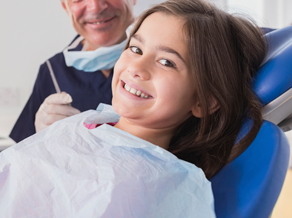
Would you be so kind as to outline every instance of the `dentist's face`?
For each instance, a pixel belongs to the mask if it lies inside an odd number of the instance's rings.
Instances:
[[[66,10],[72,21],[74,27],[77,32],[84,37],[88,44],[89,45],[88,50],[94,50],[99,47],[108,46],[119,43],[126,39],[125,29],[133,22],[133,7],[137,0],[65,0],[61,2],[63,7]]]

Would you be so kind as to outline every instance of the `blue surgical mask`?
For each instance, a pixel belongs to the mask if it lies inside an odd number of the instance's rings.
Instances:
[[[93,51],[83,51],[84,49],[83,47],[82,51],[69,51],[75,48],[81,43],[81,41],[85,39],[81,36],[74,41],[71,45],[64,49],[63,53],[65,58],[66,65],[69,67],[73,67],[80,70],[87,72],[94,72],[100,70],[112,69],[122,53],[125,46],[126,46],[127,39],[122,42],[122,43],[107,47],[101,47]],[[129,33],[133,26],[129,26],[126,32],[128,37]]]

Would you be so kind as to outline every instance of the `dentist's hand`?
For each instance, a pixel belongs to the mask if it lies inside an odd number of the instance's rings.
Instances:
[[[36,114],[35,119],[35,126],[36,132],[38,132],[44,129],[50,125],[57,121],[76,114],[80,113],[81,112],[77,109],[72,107],[70,103],[72,102],[72,97],[68,94],[65,92],[61,92],[63,93],[59,93],[53,94],[47,97],[42,104]]]

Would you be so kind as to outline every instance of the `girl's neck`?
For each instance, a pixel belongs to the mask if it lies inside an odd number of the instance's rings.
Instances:
[[[133,135],[149,142],[165,149],[168,150],[169,144],[171,139],[173,135],[174,129],[156,129],[144,127],[128,121],[122,117],[119,121],[115,126],[117,128],[127,132]]]

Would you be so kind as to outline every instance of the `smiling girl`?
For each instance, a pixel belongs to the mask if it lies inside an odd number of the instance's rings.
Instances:
[[[128,47],[122,54],[119,60],[116,64],[114,77],[112,82],[113,98],[112,103],[116,112],[122,116],[116,127],[121,129],[168,150],[170,141],[178,126],[192,116],[200,117],[200,110],[196,101],[194,81],[190,73],[190,60],[183,31],[184,20],[160,12],[151,14],[145,19],[136,33],[131,36]]]
[[[112,83],[113,95],[113,108],[122,116],[116,127],[121,129],[166,149],[182,159],[195,164],[203,169],[208,179],[215,175],[222,167],[242,153],[254,139],[262,123],[261,106],[251,87],[252,78],[258,70],[266,52],[266,46],[260,29],[248,20],[228,14],[203,1],[195,0],[180,0],[178,1],[168,1],[149,10],[139,19],[130,37],[127,48],[115,66],[115,72]],[[244,125],[249,131],[246,136],[239,138],[239,132]]]
[[[115,67],[112,83],[113,97],[112,106],[100,105],[97,111],[88,111],[55,123],[51,126],[2,152],[0,156],[0,197],[0,210],[8,217],[39,217],[44,213],[51,217],[101,217],[106,218],[119,217],[136,218],[191,217],[210,218],[214,217],[214,202],[210,183],[206,178],[211,178],[225,165],[243,152],[256,136],[262,122],[259,102],[251,87],[252,78],[258,70],[266,52],[265,42],[261,35],[261,30],[245,19],[232,16],[201,0],[169,0],[152,8],[144,13],[137,22],[131,34],[127,45]],[[243,127],[248,133],[244,136],[238,136]]]

